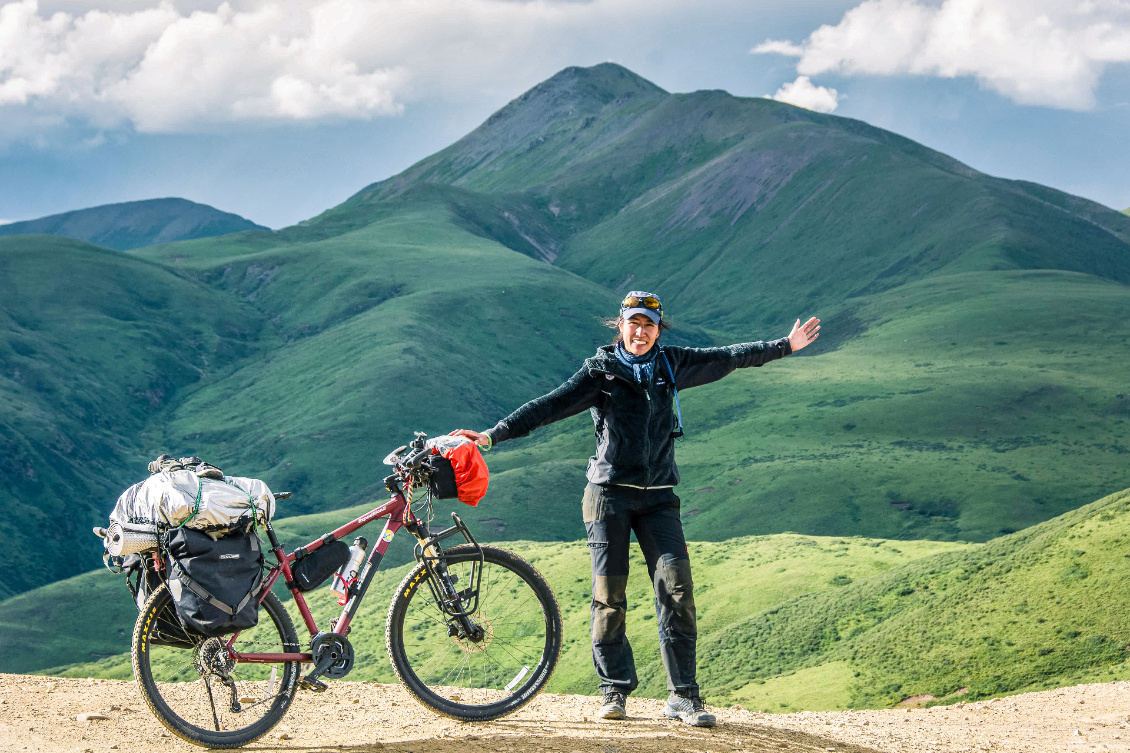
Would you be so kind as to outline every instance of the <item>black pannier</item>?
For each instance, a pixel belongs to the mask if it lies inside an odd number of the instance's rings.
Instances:
[[[450,460],[438,454],[427,456],[425,461],[432,470],[429,479],[429,490],[432,497],[438,499],[450,499],[458,497],[458,489],[454,466]]]
[[[105,554],[106,564],[114,573],[125,573],[127,585],[140,612],[144,607],[149,598],[165,581],[161,573],[154,570],[152,566],[153,561],[147,556],[136,554],[121,556],[113,556]],[[150,633],[150,642],[154,645],[164,645],[192,649],[199,643],[199,638],[193,640],[185,631],[183,626],[176,621],[159,620]]]
[[[140,554],[135,553],[117,558],[113,563],[120,571],[125,573],[127,585],[133,596],[139,612],[143,609],[145,604],[150,596],[163,582],[159,574],[146,566],[146,559]]]
[[[258,618],[258,597],[262,581],[263,557],[258,539],[252,529],[238,531],[216,541],[201,531],[185,528],[173,528],[166,534],[164,547],[167,555],[169,589],[179,616],[188,632],[211,637],[224,635],[256,625]]]
[[[291,566],[292,574],[300,591],[307,592],[319,587],[350,559],[350,548],[344,541],[335,541],[322,546],[298,560]]]

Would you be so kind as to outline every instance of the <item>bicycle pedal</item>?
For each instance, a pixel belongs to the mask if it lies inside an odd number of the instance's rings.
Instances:
[[[298,680],[297,685],[299,689],[317,693],[325,692],[328,688],[327,684],[317,679],[311,680],[304,676]]]

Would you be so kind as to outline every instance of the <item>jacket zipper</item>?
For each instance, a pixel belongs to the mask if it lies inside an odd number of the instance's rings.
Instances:
[[[646,446],[647,452],[646,454],[647,462],[645,490],[650,487],[651,475],[651,467],[650,462],[651,458],[650,447],[650,438],[652,410],[651,398],[647,386],[641,383],[644,393],[647,405],[647,421],[645,425]]]
[[[647,408],[647,420],[645,430],[646,452],[647,463],[644,490],[650,489],[651,475],[651,454],[650,450],[651,444],[650,425],[652,414],[652,403],[649,391],[643,383],[638,384],[643,391]],[[633,379],[629,384],[636,384]],[[600,372],[606,374],[609,372]]]

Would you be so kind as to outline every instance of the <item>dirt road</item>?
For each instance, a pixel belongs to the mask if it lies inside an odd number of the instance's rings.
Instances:
[[[276,730],[246,750],[298,753],[478,753],[486,751],[576,753],[739,753],[834,751],[838,753],[950,753],[976,751],[1050,753],[1056,751],[1130,751],[1130,682],[1087,685],[982,702],[928,709],[806,713],[773,715],[718,707],[720,725],[712,730],[695,729],[660,716],[661,701],[629,699],[630,720],[615,722],[594,721],[595,697],[544,694],[513,717],[491,723],[467,725],[438,717],[417,704],[398,686],[342,681],[320,696],[301,694]],[[152,717],[133,683],[0,675],[0,750],[33,753],[187,752],[198,749],[172,736]],[[81,715],[94,713],[107,718],[79,721]]]

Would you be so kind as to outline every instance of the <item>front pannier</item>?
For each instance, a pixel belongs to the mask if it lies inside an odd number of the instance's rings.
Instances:
[[[334,541],[322,546],[295,562],[291,569],[294,580],[301,591],[308,592],[318,587],[327,580],[342,566],[350,560],[350,548],[344,541]]]
[[[203,532],[187,528],[174,528],[167,533],[165,541],[168,569],[168,586],[179,617],[189,632],[211,637],[221,636],[256,625],[258,618],[258,597],[262,581],[263,557],[258,539],[253,530],[238,531],[216,541]]]

